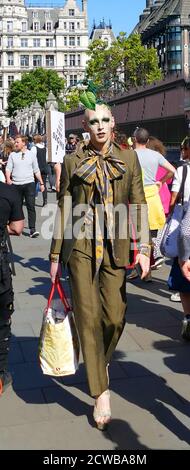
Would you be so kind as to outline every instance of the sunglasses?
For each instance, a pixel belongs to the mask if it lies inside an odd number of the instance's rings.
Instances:
[[[25,154],[26,153],[22,152],[21,160],[24,160],[25,158]]]

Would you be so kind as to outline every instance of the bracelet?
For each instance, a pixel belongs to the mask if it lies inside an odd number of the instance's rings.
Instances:
[[[44,183],[40,183],[40,186],[44,186]]]
[[[49,255],[49,260],[54,263],[58,263],[59,261],[59,254],[53,254],[53,253]]]
[[[146,246],[142,247],[141,247],[139,255],[140,254],[147,256],[149,258],[150,258],[151,252],[151,247],[149,246],[144,247]]]

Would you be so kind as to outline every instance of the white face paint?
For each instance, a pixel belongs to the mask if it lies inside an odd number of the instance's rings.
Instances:
[[[113,129],[115,124],[114,119],[112,115],[110,110],[104,105],[96,105],[96,110],[87,110],[85,113],[85,118],[84,125],[85,131],[89,132],[91,142],[97,150],[101,150],[109,146],[111,139]]]

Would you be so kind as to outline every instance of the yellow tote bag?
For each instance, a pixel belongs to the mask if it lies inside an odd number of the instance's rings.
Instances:
[[[41,368],[44,374],[56,376],[67,376],[75,373],[78,368],[79,358],[79,349],[80,351],[78,335],[72,312],[69,304],[59,280],[54,284],[53,284],[49,295],[47,307],[44,312],[43,320],[40,334],[39,345],[39,359]],[[51,305],[54,293],[56,288],[58,289],[60,299],[57,304]]]

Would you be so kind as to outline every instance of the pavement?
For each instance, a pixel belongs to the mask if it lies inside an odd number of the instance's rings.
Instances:
[[[95,428],[92,418],[93,406],[93,399],[89,396],[82,356],[79,369],[75,375],[59,379],[43,375],[38,362],[38,341],[43,313],[50,285],[48,256],[50,243],[50,239],[45,239],[41,236],[35,239],[29,239],[27,227],[19,239],[13,239],[17,275],[14,279],[15,301],[12,329],[13,334],[10,353],[10,370],[14,378],[13,388],[9,387],[0,399],[0,449],[53,450],[130,450],[163,449],[184,450],[190,449],[190,373],[190,344],[183,341],[180,336],[182,313],[181,303],[171,303],[166,281],[170,268],[168,261],[164,267],[153,272],[153,283],[147,283],[137,280],[127,283],[128,305],[125,328],[110,366],[110,381],[112,412],[112,420],[106,432],[102,433]],[[42,198],[40,193],[37,200],[37,228],[48,236],[48,228],[52,228],[55,194],[48,192],[50,207],[42,208]]]

